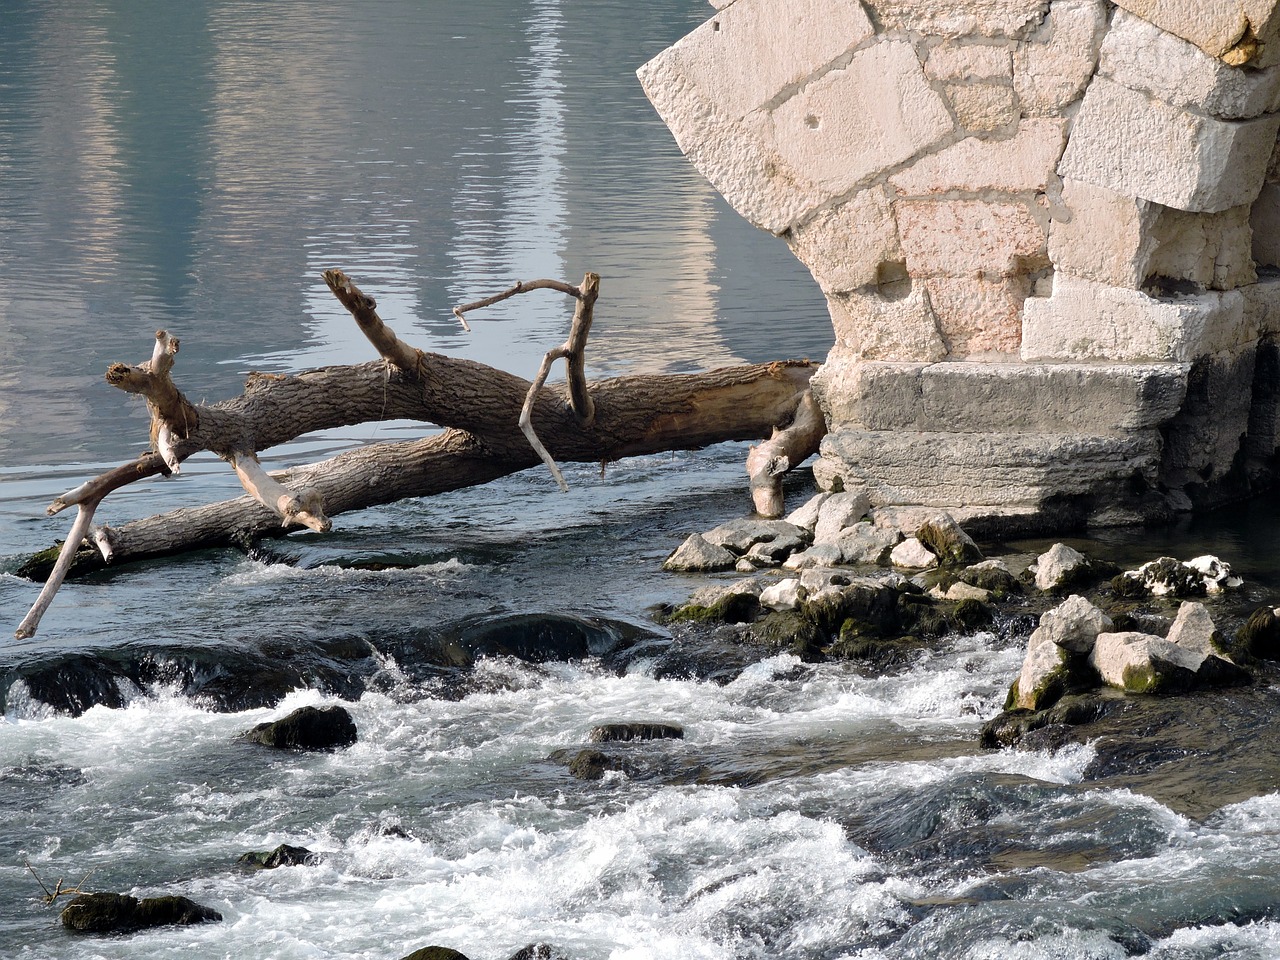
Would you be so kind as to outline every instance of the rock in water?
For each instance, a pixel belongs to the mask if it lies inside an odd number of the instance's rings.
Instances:
[[[320,861],[320,857],[303,847],[282,844],[270,851],[249,852],[238,858],[237,863],[250,868],[265,869],[273,869],[284,866],[314,865]]]
[[[567,956],[556,948],[546,943],[538,942],[526,946],[515,953],[507,960],[570,960]]]
[[[916,538],[924,544],[939,558],[939,562],[946,565],[972,564],[983,560],[983,555],[977,545],[964,531],[959,524],[950,514],[941,513],[924,522],[916,532]]]
[[[705,572],[732,569],[737,561],[737,557],[725,547],[711,543],[699,534],[692,534],[664,561],[663,569],[672,572]]]
[[[276,748],[318,751],[333,750],[349,746],[357,741],[357,728],[349,713],[341,706],[335,705],[323,708],[305,706],[276,721],[259,724],[242,735],[245,740]]]
[[[1084,555],[1062,543],[1055,543],[1047,552],[1039,556],[1036,563],[1035,586],[1042,591],[1050,591],[1063,588],[1073,582],[1088,562]]]
[[[467,956],[457,951],[447,947],[433,945],[421,948],[405,956],[402,960],[470,960]]]
[[[621,742],[637,740],[676,739],[683,739],[684,735],[683,727],[677,724],[636,722],[622,722],[598,725],[591,730],[589,738],[592,742]]]
[[[912,537],[904,540],[895,547],[890,554],[890,562],[893,566],[914,569],[928,569],[938,565],[938,558],[918,538]]]
[[[1044,642],[1051,642],[1072,653],[1087,654],[1092,650],[1096,638],[1099,634],[1113,631],[1113,622],[1102,611],[1079,595],[1072,595],[1052,610],[1045,612],[1041,617],[1039,627],[1032,634],[1029,645],[1034,646]]]
[[[61,913],[61,922],[69,929],[89,933],[124,933],[159,926],[193,924],[223,920],[221,913],[180,896],[165,896],[140,900],[130,896],[112,893],[93,893],[76,896]]]

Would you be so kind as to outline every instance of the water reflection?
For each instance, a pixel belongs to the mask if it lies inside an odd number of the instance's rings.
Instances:
[[[340,266],[378,300],[383,316],[418,347],[479,359],[530,376],[544,351],[564,340],[572,310],[567,298],[546,292],[520,297],[475,315],[472,334],[462,332],[450,308],[539,275],[577,282],[590,269],[604,277],[588,361],[589,374],[700,369],[735,361],[824,354],[832,335],[820,292],[779,240],[756,231],[731,212],[681,155],[639,88],[634,69],[709,15],[703,0],[661,0],[638,6],[619,0],[478,0],[465,4],[393,0],[353,12],[299,1],[210,0],[192,5],[10,3],[0,41],[0,412],[0,466],[119,461],[146,443],[146,409],[100,380],[110,361],[141,361],[160,325],[183,337],[175,377],[193,399],[212,402],[234,394],[248,369],[279,371],[372,358],[372,351],[320,280],[321,270]],[[351,431],[322,444],[358,441]]]

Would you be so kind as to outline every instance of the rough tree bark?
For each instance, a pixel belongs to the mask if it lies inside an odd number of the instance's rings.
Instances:
[[[578,301],[566,344],[549,352],[534,383],[482,364],[417,350],[404,343],[377,315],[375,302],[336,269],[324,278],[380,355],[380,361],[315,369],[292,375],[249,374],[242,395],[210,406],[191,404],[169,377],[180,341],[159,330],[151,359],[136,366],[112,364],[107,382],[147,398],[153,451],[93,479],[53,501],[48,514],[76,506],[77,518],[53,565],[39,554],[21,572],[36,579],[47,575],[45,588],[15,634],[30,637],[64,577],[72,572],[214,546],[240,545],[302,527],[324,532],[337,514],[410,497],[431,495],[482,483],[545,462],[563,488],[565,484],[554,461],[605,462],[631,456],[774,435],[751,455],[752,488],[775,491],[756,503],[761,511],[781,512],[777,477],[815,451],[825,429],[807,387],[817,365],[802,360],[739,366],[696,374],[631,376],[587,382],[583,367],[600,277],[589,273],[579,287],[556,281],[534,281],[454,311],[465,324],[464,312],[534,289],[554,289]],[[91,525],[100,503],[111,491],[146,477],[179,472],[181,462],[198,451],[210,451],[227,460],[249,495],[195,509],[180,509],[113,527]],[[446,428],[442,433],[413,441],[372,444],[321,462],[270,475],[258,463],[259,452],[309,432],[358,422],[410,418]],[[567,361],[567,384],[547,387],[543,384],[556,358]]]

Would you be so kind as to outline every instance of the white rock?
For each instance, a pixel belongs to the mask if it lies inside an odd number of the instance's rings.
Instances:
[[[1243,579],[1232,575],[1230,564],[1212,555],[1203,555],[1184,561],[1186,565],[1199,573],[1202,577],[1207,593],[1218,593],[1225,590],[1236,589],[1243,585]]]
[[[906,296],[899,299],[889,299],[873,294],[858,293],[826,297],[838,343],[817,377],[825,376],[829,381],[835,377],[837,369],[831,362],[842,360],[923,361],[930,362],[943,359],[947,354],[924,284],[912,284]]]
[[[875,12],[878,20],[885,31],[908,30],[943,36],[972,35],[990,37],[1010,37],[1020,35],[1037,22],[1045,5],[1039,0],[868,0],[868,4]]]
[[[1106,684],[1132,692],[1158,692],[1162,686],[1172,685],[1174,689],[1184,689],[1194,683],[1194,677],[1188,677],[1179,671],[1197,672],[1204,661],[1204,655],[1184,648],[1157,636],[1135,632],[1101,633],[1095,642],[1090,661]]]
[[[991,597],[991,591],[961,581],[957,581],[949,586],[943,598],[952,601],[959,601],[969,599],[987,602]]]
[[[903,533],[896,529],[879,527],[871,523],[858,523],[844,530],[834,545],[840,549],[842,562],[849,564],[878,564],[883,562],[889,552],[904,539]]]
[[[1029,647],[1017,681],[1017,695],[1014,702],[1015,708],[1037,710],[1049,706],[1060,692],[1054,682],[1064,673],[1067,655],[1064,650],[1051,643]]]
[[[814,529],[814,543],[834,543],[845,529],[857,523],[867,515],[871,506],[870,501],[864,491],[834,493],[821,505],[817,522]]]
[[[849,584],[849,578],[845,572],[837,569],[829,568],[811,568],[801,572],[799,579],[802,587],[808,592],[811,599],[819,593],[833,587],[841,589]]]
[[[733,553],[723,547],[711,543],[699,534],[691,534],[666,560],[663,565],[664,570],[679,572],[723,570],[733,568],[737,559]]]
[[[995,132],[1016,123],[1020,115],[1014,92],[1011,86],[1003,84],[989,84],[954,83],[945,85],[945,92],[959,123],[969,133],[983,134]]]
[[[909,537],[896,546],[890,554],[890,561],[893,566],[916,569],[928,569],[937,566],[938,558],[915,537]]]
[[[1216,631],[1210,614],[1203,604],[1195,601],[1184,601],[1180,606],[1178,613],[1167,635],[1168,641],[1202,656],[1222,656],[1214,640]]]
[[[925,63],[925,75],[934,80],[1012,80],[1011,50],[1009,46],[948,40],[932,49]]]
[[[1043,643],[1052,643],[1072,653],[1083,654],[1091,650],[1097,637],[1100,633],[1113,631],[1113,622],[1102,611],[1079,595],[1071,595],[1067,600],[1053,609],[1042,614],[1039,625],[1030,637],[1029,646],[1036,646]]]
[[[820,507],[831,494],[827,492],[820,492],[784,518],[786,522],[800,528],[812,532],[817,523]]]
[[[807,591],[802,587],[798,578],[789,578],[780,581],[762,590],[760,597],[760,602],[763,607],[779,611],[796,609],[807,596]]]
[[[731,119],[739,119],[806,78],[875,32],[861,5],[834,0],[743,0],[732,4],[660,54],[678,72],[715,101],[719,109]]]
[[[1126,195],[1189,211],[1214,212],[1254,201],[1261,187],[1280,123],[1280,114],[1242,121],[1223,121],[1174,107],[1099,76],[1088,87],[1059,168],[1060,175],[1090,182]]]
[[[831,543],[827,544],[816,544],[803,551],[793,553],[782,562],[783,568],[788,570],[803,571],[812,568],[821,568],[834,566],[843,562],[843,553],[839,544]]]
[[[1038,557],[1036,562],[1035,585],[1041,592],[1058,588],[1077,568],[1088,562],[1083,554],[1061,543],[1055,543],[1050,549]]]

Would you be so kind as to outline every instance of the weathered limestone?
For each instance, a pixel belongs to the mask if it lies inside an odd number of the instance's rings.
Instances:
[[[1280,438],[1280,394],[1267,375],[1280,359],[1280,280],[1265,271],[1280,268],[1280,25],[1273,0],[1005,0],[737,0],[639,71],[643,85],[684,152],[744,217],[784,238],[826,295],[836,339],[814,389],[830,427],[814,473],[829,489],[863,489],[873,505],[916,504],[1047,529],[1059,524],[1130,522],[1169,515],[1271,482]]]
[[[1087,558],[1078,551],[1061,543],[1056,543],[1047,551],[1039,556],[1036,562],[1035,584],[1038,589],[1045,591],[1057,589],[1070,581],[1074,574],[1087,563]]]
[[[1276,60],[1280,53],[1274,50],[1274,40],[1280,29],[1280,21],[1275,0],[1215,0],[1209,3],[1198,0],[1114,0],[1118,5],[1149,21],[1164,30],[1186,39],[1207,53],[1235,66],[1250,62],[1260,66]]]
[[[1060,175],[1083,180],[1121,193],[1185,210],[1211,213],[1252,201],[1260,190],[1280,122],[1280,116],[1274,115],[1241,121],[1225,121],[1181,109],[1102,77],[1096,77],[1088,87],[1059,168]]]
[[[1098,634],[1112,631],[1113,623],[1102,611],[1079,595],[1073,594],[1059,606],[1041,615],[1039,625],[1029,638],[1029,648],[1044,643],[1053,643],[1070,653],[1087,654],[1092,650]]]

